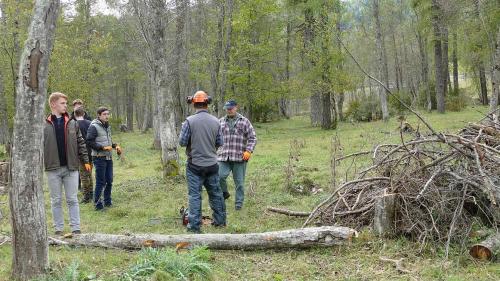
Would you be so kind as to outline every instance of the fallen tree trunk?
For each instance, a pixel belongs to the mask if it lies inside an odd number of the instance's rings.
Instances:
[[[293,211],[285,209],[278,208],[272,207],[267,207],[267,210],[271,212],[279,213],[280,214],[284,214],[290,216],[304,217],[308,217],[311,213],[309,212],[305,212]]]
[[[144,247],[174,247],[180,243],[187,243],[191,246],[205,246],[211,249],[222,250],[245,250],[268,249],[293,248],[305,248],[321,246],[325,247],[343,244],[350,241],[357,236],[357,232],[353,229],[345,227],[323,226],[325,227],[317,227],[268,232],[262,233],[234,234],[191,234],[171,235],[149,234],[124,235],[106,234],[85,234],[77,235],[71,238],[49,238],[49,244],[54,245],[96,247],[120,249],[140,249]],[[9,237],[0,237],[0,241],[8,241]]]
[[[482,242],[478,244],[473,245],[470,249],[469,253],[473,257],[480,260],[493,260],[495,257],[498,258],[500,257],[500,232],[490,236]]]

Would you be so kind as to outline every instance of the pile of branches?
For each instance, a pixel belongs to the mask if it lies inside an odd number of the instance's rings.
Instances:
[[[446,243],[448,247],[450,242],[457,243],[465,242],[474,224],[479,223],[496,229],[500,222],[500,124],[490,115],[479,122],[470,124],[456,134],[437,133],[433,130],[427,136],[415,131],[411,140],[405,141],[401,130],[401,142],[397,144],[381,144],[371,150],[334,158],[332,167],[336,167],[345,159],[366,160],[372,164],[360,171],[355,172],[352,179],[335,188],[331,196],[317,206],[305,222],[304,226],[314,222],[326,225],[340,224],[358,229],[372,224],[377,198],[390,194],[395,194],[394,215],[392,222],[393,234],[406,236],[415,239],[424,245],[429,241]]]

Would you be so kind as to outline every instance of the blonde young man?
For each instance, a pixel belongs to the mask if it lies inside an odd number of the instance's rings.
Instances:
[[[69,212],[69,223],[73,234],[80,234],[80,215],[77,194],[78,194],[79,170],[80,165],[84,164],[85,170],[90,171],[91,167],[88,159],[85,141],[82,136],[77,122],[69,117],[67,110],[67,96],[61,93],[56,92],[51,94],[49,98],[49,102],[51,110],[51,114],[47,117],[44,129],[44,164],[47,175],[54,226],[56,235],[62,235],[64,227],[64,222],[62,206],[62,197],[64,193]]]

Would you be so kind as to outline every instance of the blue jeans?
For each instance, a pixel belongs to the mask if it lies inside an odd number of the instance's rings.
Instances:
[[[95,157],[93,161],[95,169],[95,174],[96,184],[94,194],[94,201],[96,208],[100,209],[104,206],[101,200],[101,193],[103,193],[104,201],[104,205],[111,205],[112,203],[111,195],[113,178],[113,164],[112,160],[106,160],[105,158],[101,158]]]
[[[186,168],[186,173],[188,188],[189,211],[188,218],[189,222],[187,228],[191,231],[197,232],[200,231],[202,215],[202,198],[201,194],[203,185],[205,187],[208,193],[209,203],[213,213],[213,221],[214,225],[221,226],[226,225],[226,217],[225,204],[220,186],[217,172],[210,175],[201,176],[195,173],[188,165]]]
[[[228,192],[226,179],[232,171],[233,178],[235,185],[235,207],[242,207],[244,199],[244,185],[246,169],[247,162],[245,161],[238,162],[234,161],[219,161],[219,171],[220,185],[223,192]]]

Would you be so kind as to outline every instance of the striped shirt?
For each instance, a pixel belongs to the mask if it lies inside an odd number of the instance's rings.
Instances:
[[[234,127],[230,126],[229,118],[226,116],[220,119],[221,128],[223,139],[223,145],[218,150],[218,161],[243,161],[242,159],[244,151],[248,151],[253,152],[257,141],[255,130],[249,120],[240,114],[237,113]]]

